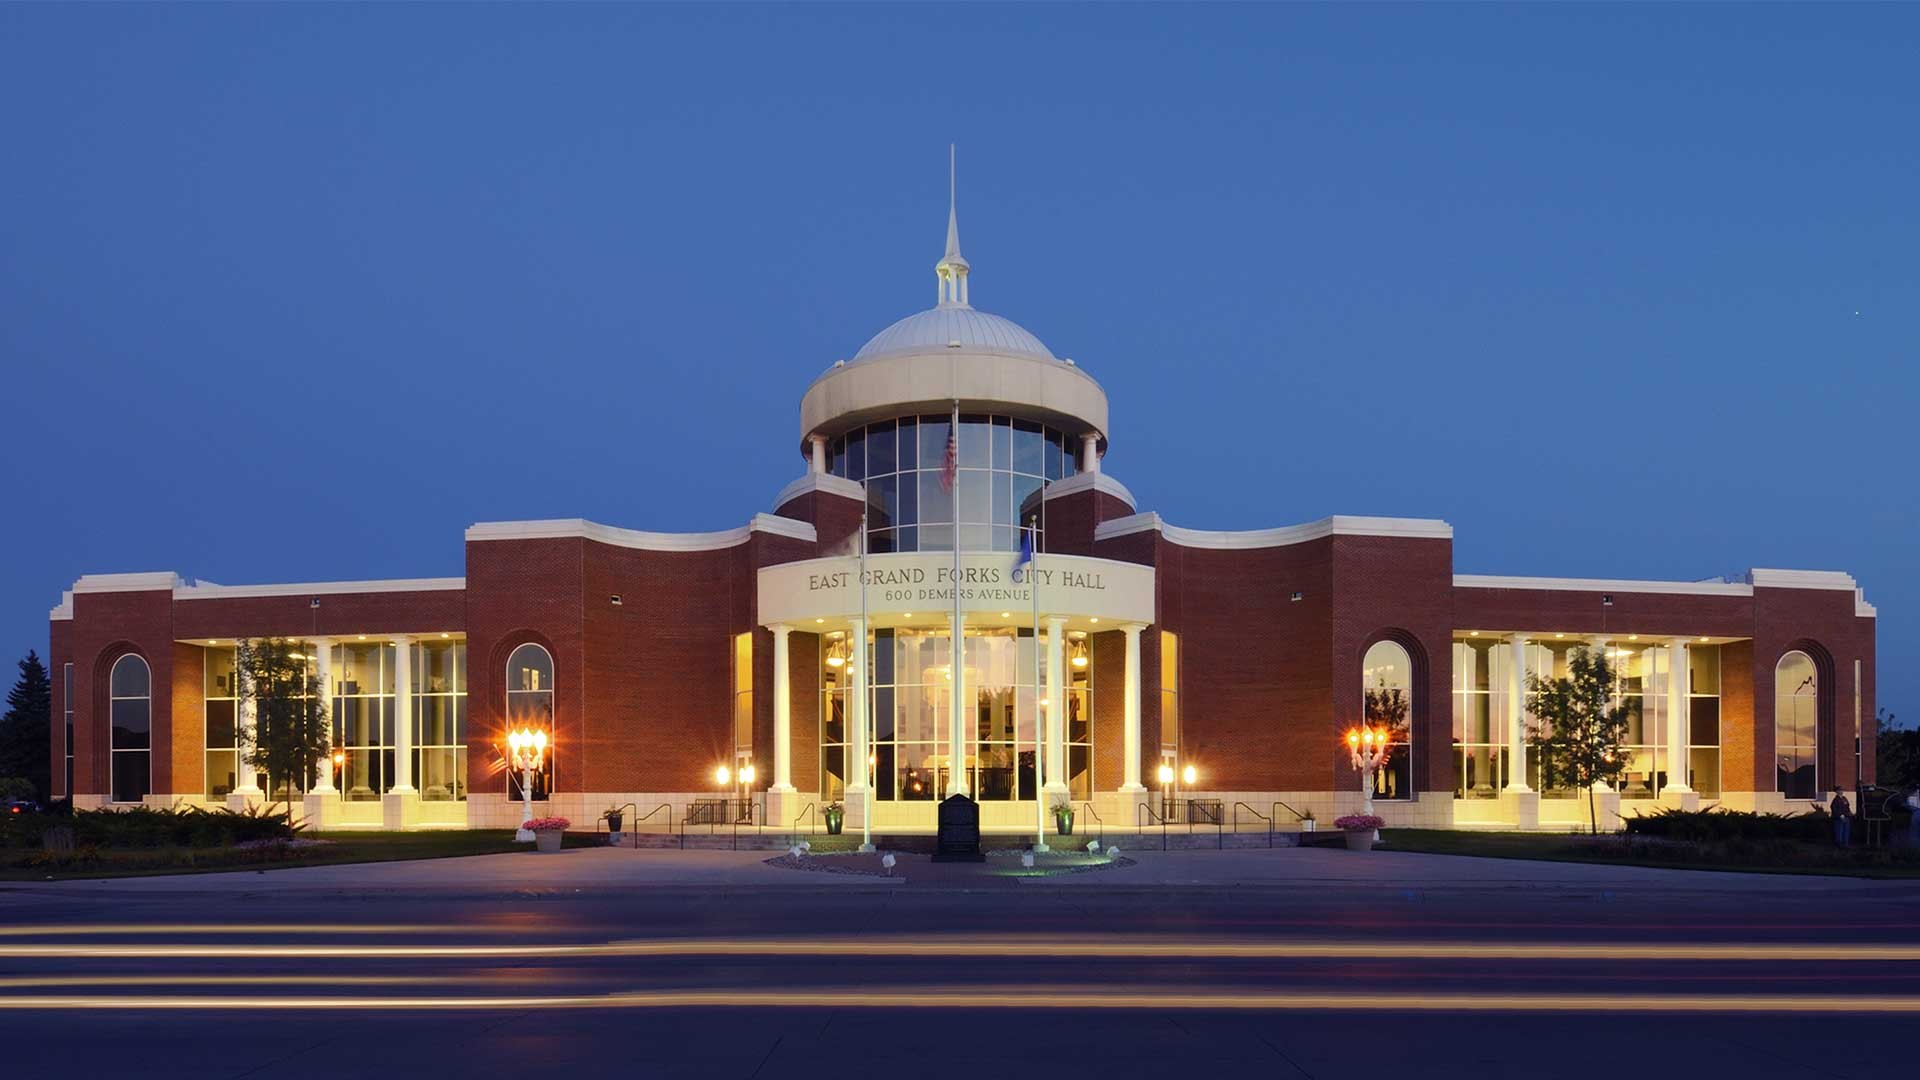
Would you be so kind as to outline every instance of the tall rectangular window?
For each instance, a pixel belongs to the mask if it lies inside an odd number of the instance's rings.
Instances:
[[[1161,755],[1164,762],[1178,772],[1179,754],[1178,641],[1174,633],[1162,630],[1160,637],[1160,679]]]
[[[733,646],[733,720],[735,755],[737,761],[751,760],[753,744],[753,669],[752,632],[745,632],[735,635]]]
[[[235,652],[232,648],[209,647],[203,651],[204,665],[203,701],[204,765],[203,796],[210,801],[224,800],[237,784],[237,743],[236,718],[239,696],[237,686]]]
[[[466,796],[467,646],[465,640],[444,639],[420,641],[409,647],[411,668],[414,776],[422,801],[462,801]]]
[[[1715,798],[1721,795],[1720,650],[1716,645],[1690,644],[1686,650],[1688,669],[1688,750],[1689,785],[1704,798]]]
[[[332,707],[335,750],[343,755],[338,783],[342,798],[348,801],[376,801],[385,792],[393,777],[395,648],[386,642],[360,642],[333,646],[332,674],[334,681]]]
[[[65,781],[64,794],[71,801],[74,791],[74,752],[73,748],[74,730],[73,679],[74,666],[71,662],[63,664],[63,685],[64,751]]]

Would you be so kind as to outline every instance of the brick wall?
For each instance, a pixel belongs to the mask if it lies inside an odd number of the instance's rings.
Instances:
[[[173,671],[171,711],[172,720],[171,737],[168,745],[156,744],[156,754],[169,758],[169,783],[163,787],[156,785],[155,792],[182,795],[204,794],[205,709],[204,702],[205,647],[177,642],[173,646]]]
[[[72,619],[50,619],[48,659],[52,696],[50,754],[51,758],[50,787],[53,796],[64,798],[72,793],[66,790],[65,770],[65,712],[66,704],[63,669],[64,665],[73,661]],[[80,667],[76,665],[76,697],[79,689]]]
[[[1451,792],[1454,788],[1451,701],[1451,642],[1454,628],[1451,539],[1339,535],[1332,538],[1334,571],[1330,584],[1333,594],[1331,721],[1316,732],[1322,760],[1329,761],[1339,784],[1353,777],[1349,754],[1339,741],[1345,731],[1363,721],[1362,667],[1366,650],[1376,641],[1391,637],[1414,656],[1416,677],[1424,668],[1425,680],[1414,688],[1410,720],[1412,731],[1412,774],[1418,792]]]

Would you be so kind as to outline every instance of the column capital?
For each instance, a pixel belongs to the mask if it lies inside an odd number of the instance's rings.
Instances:
[[[1521,646],[1530,643],[1532,639],[1530,635],[1523,633],[1514,633],[1506,635],[1508,643],[1512,645]]]
[[[765,628],[779,637],[789,634],[793,628],[790,624],[782,623],[775,623],[771,624],[766,624]]]
[[[408,634],[397,634],[393,635],[389,635],[387,640],[392,644],[398,646],[403,646],[412,644],[416,639],[416,635]]]
[[[1675,636],[1667,638],[1667,644],[1671,647],[1684,647],[1694,642],[1693,638],[1688,636]]]
[[[1064,627],[1070,616],[1062,615],[1047,615],[1042,617],[1049,629],[1059,629]]]
[[[1129,635],[1137,635],[1146,629],[1147,624],[1141,623],[1126,623],[1119,626],[1119,629]]]
[[[306,638],[309,643],[319,647],[329,647],[337,642],[337,638],[332,635],[312,635]]]

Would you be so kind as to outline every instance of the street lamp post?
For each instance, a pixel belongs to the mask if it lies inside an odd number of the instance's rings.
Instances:
[[[1377,771],[1386,759],[1390,744],[1389,733],[1383,730],[1377,732],[1371,728],[1349,729],[1346,735],[1352,765],[1359,772],[1363,798],[1362,813],[1373,816],[1373,793],[1375,785],[1374,778]]]
[[[533,773],[538,767],[548,743],[548,733],[523,728],[509,733],[507,740],[513,766],[521,771],[523,802],[523,820],[515,835],[516,842],[528,842],[537,839],[527,825],[533,818],[531,793]]]

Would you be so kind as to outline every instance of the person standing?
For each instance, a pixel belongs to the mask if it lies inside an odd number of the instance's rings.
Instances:
[[[1843,791],[1836,787],[1833,791],[1829,806],[1829,812],[1832,819],[1834,839],[1837,847],[1847,848],[1850,843],[1851,820],[1853,815],[1851,805]]]

